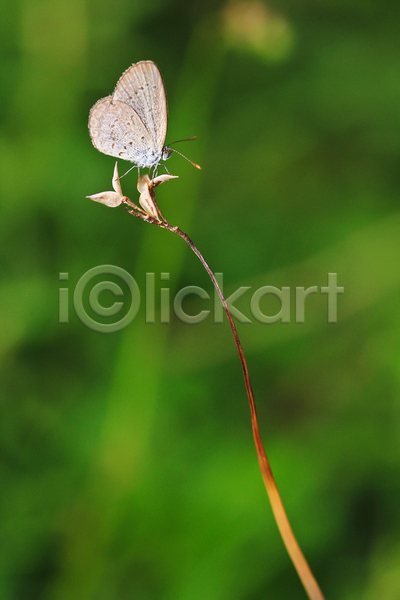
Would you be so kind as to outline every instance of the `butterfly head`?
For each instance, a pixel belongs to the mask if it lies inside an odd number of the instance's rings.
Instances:
[[[165,161],[166,160],[170,158],[172,154],[172,149],[168,147],[163,147],[162,152],[162,154],[161,159]]]

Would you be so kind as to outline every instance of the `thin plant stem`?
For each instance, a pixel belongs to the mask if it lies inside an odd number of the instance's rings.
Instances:
[[[246,389],[250,406],[253,433],[260,469],[279,531],[290,557],[310,600],[324,600],[324,597],[312,572],[298,544],[291,527],[272,473],[271,468],[260,437],[254,397],[247,365],[242,347],[233,318],[215,275],[202,255],[187,234],[178,228],[170,225],[166,220],[160,221],[147,217],[147,218],[128,209],[131,214],[175,233],[185,241],[200,260],[209,275],[221,301],[228,319],[233,335],[239,356],[243,372]],[[132,208],[132,203],[126,197],[124,201]]]
[[[278,527],[285,545],[310,600],[324,600],[324,597],[312,572],[298,544],[291,527],[272,473],[271,468],[260,437],[254,397],[247,365],[241,343],[229,308],[214,274],[200,252],[189,237],[178,228],[170,229],[181,237],[190,247],[202,263],[210,277],[216,289],[225,311],[232,331],[242,367],[250,408],[253,433],[260,469]]]

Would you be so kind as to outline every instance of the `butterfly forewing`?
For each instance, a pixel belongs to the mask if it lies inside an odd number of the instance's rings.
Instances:
[[[163,81],[158,67],[151,61],[142,61],[133,65],[125,71],[118,82],[113,95],[113,99],[124,102],[134,109],[148,131],[157,149],[157,151],[161,153],[164,143],[167,129],[167,100]]]

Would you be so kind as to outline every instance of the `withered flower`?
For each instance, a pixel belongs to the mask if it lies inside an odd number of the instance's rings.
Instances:
[[[139,202],[146,214],[154,219],[159,221],[159,215],[164,219],[157,205],[153,189],[162,183],[178,176],[168,175],[170,174],[161,175],[151,180],[148,174],[147,174],[139,178],[137,185],[137,188],[140,194]]]
[[[167,174],[158,176],[150,180],[149,174],[139,177],[137,188],[140,194],[139,200],[142,210],[131,201],[123,195],[118,172],[118,167],[116,161],[113,175],[112,184],[114,191],[107,191],[89,196],[87,198],[114,208],[124,203],[142,214],[135,215],[145,219],[149,217],[157,222],[166,221],[157,205],[153,189],[162,183],[179,176]]]
[[[120,205],[123,201],[123,196],[119,178],[117,162],[115,164],[112,182],[114,192],[110,191],[107,191],[89,196],[86,197],[95,201],[102,203],[110,207],[116,207]]]

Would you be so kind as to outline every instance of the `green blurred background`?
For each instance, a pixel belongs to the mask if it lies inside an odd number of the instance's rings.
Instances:
[[[164,76],[169,102],[168,142],[197,134],[198,141],[180,145],[179,150],[204,167],[201,173],[175,154],[167,167],[180,178],[158,189],[157,200],[168,219],[189,234],[215,271],[223,273],[227,296],[241,286],[253,287],[236,305],[249,317],[250,294],[263,285],[292,288],[291,324],[238,324],[254,387],[263,440],[294,531],[327,599],[400,599],[399,480],[400,452],[400,208],[400,4],[387,0],[289,0],[232,4],[218,1],[148,0],[7,0],[0,7],[1,355],[0,597],[9,600],[244,600],[306,598],[280,539],[258,469],[241,369],[228,324],[214,324],[211,316],[199,325],[185,325],[172,314],[170,324],[160,324],[159,297],[161,287],[169,287],[171,299],[182,286],[199,285],[212,295],[211,283],[195,256],[179,237],[130,217],[122,208],[111,210],[84,197],[110,188],[114,160],[94,150],[86,127],[90,106],[113,90],[120,75],[132,63],[148,58],[156,62]],[[142,306],[131,326],[107,336],[84,327],[71,307],[74,285],[89,268],[104,264],[117,265],[132,274],[142,291]],[[335,272],[346,293],[338,298],[338,323],[327,324],[326,296],[316,294],[307,298],[305,324],[295,324],[294,287],[326,286],[328,272]],[[144,288],[146,272],[156,273],[156,324],[145,324]],[[58,288],[68,286],[71,306],[69,324],[58,324]],[[122,181],[124,193],[137,201],[135,170]],[[191,315],[213,304],[193,298],[183,303]],[[279,303],[271,296],[260,304],[266,314],[277,313]],[[58,281],[60,271],[69,274],[68,282]],[[104,306],[115,300],[104,292]],[[120,162],[120,174],[130,165]]]

